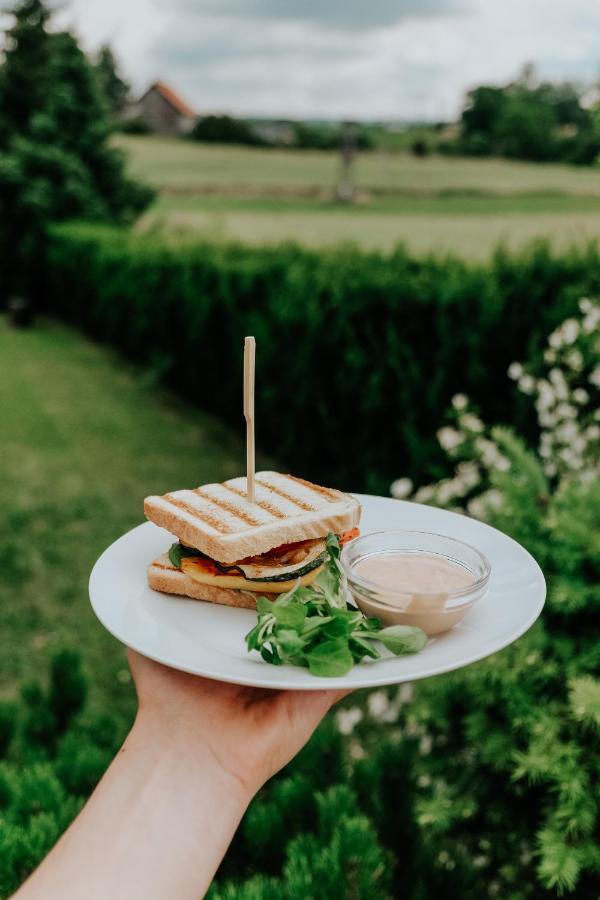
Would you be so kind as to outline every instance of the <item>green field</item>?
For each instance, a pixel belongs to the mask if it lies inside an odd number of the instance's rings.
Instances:
[[[11,696],[24,678],[46,673],[48,658],[57,647],[84,648],[86,671],[93,685],[90,699],[93,709],[130,711],[132,699],[123,649],[99,624],[88,605],[87,580],[97,555],[118,536],[143,520],[142,500],[149,493],[160,493],[181,485],[224,479],[240,472],[243,456],[242,445],[215,421],[180,404],[152,387],[151,380],[126,367],[109,353],[64,328],[43,323],[30,332],[13,331],[0,319],[0,405],[3,411],[2,468],[0,499],[2,585],[0,589],[0,696]]]
[[[485,258],[499,242],[513,247],[544,235],[560,246],[600,237],[600,170],[547,164],[543,165],[495,160],[434,157],[419,159],[406,154],[377,152],[360,154],[356,167],[357,202],[349,208],[331,200],[338,170],[338,156],[329,152],[260,149],[196,144],[189,141],[149,137],[119,137],[118,142],[130,156],[132,172],[153,184],[160,192],[159,201],[143,221],[142,227],[161,225],[211,239],[266,243],[292,239],[314,246],[352,240],[365,247],[390,249],[401,241],[416,251],[454,252],[473,259]]]

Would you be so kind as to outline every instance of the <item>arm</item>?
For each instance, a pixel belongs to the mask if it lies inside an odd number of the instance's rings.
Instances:
[[[303,692],[273,692],[222,684],[171,670],[130,652],[130,663],[136,684],[139,706],[135,723],[124,744],[83,810],[33,875],[15,895],[15,900],[69,900],[73,898],[127,900],[203,897],[250,801],[262,784],[294,756],[340,694],[333,691]]]

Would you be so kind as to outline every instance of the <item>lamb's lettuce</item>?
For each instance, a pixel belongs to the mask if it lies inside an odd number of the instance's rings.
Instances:
[[[349,672],[353,665],[366,657],[378,659],[381,655],[376,643],[380,643],[396,655],[418,652],[426,645],[427,637],[421,629],[408,626],[391,626],[383,629],[378,619],[364,617],[361,612],[346,602],[346,580],[340,560],[340,547],[338,537],[329,533],[327,540],[327,557],[323,568],[311,586],[302,586],[298,583],[288,592],[278,595],[274,601],[262,596],[257,600],[257,623],[246,636],[248,651],[257,650],[266,662],[276,665],[286,664],[307,667],[313,675],[324,677],[339,677]]]

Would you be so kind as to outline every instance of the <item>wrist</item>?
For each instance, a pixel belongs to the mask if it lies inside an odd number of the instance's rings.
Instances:
[[[147,714],[140,709],[125,743],[125,747],[140,749],[158,766],[170,772],[172,778],[181,781],[183,790],[191,790],[196,783],[210,786],[219,799],[219,803],[227,802],[234,813],[238,811],[241,816],[259,787],[250,783],[229,768],[215,753],[206,737],[184,723],[176,725],[171,721],[162,721],[153,714]]]

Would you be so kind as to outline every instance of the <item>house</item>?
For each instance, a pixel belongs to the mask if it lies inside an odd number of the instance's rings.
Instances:
[[[138,101],[129,108],[127,118],[132,120],[137,119],[144,123],[150,131],[157,134],[177,136],[189,133],[197,119],[197,115],[191,107],[169,86],[164,82],[158,81],[151,85]]]

